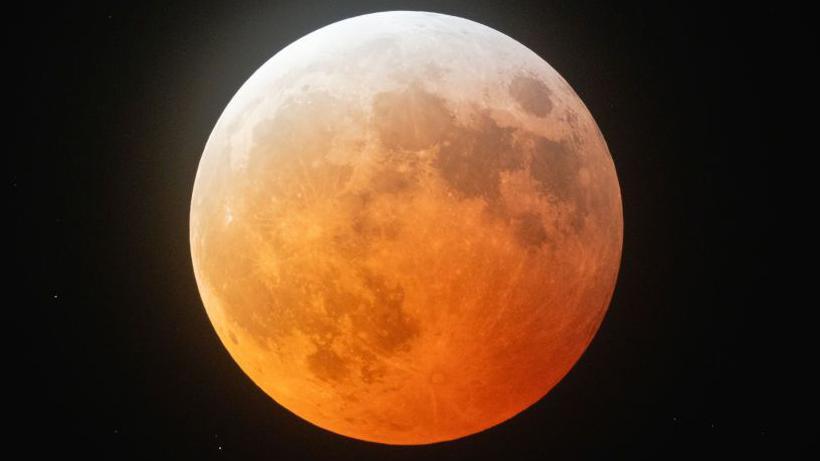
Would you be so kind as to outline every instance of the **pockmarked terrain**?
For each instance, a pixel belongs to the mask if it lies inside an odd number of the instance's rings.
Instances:
[[[195,275],[208,314],[226,349],[254,382],[281,405],[316,425],[349,437],[391,444],[421,444],[449,440],[478,432],[513,417],[545,395],[574,365],[597,331],[612,296],[620,261],[623,227],[619,185],[609,150],[591,115],[566,81],[542,59],[508,36],[466,19],[430,13],[392,12],[361,16],[327,26],[291,44],[265,63],[240,89],[222,114],[208,141],[197,174],[191,207],[190,236]]]

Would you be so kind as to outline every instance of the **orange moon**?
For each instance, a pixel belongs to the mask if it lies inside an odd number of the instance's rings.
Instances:
[[[208,139],[197,171],[190,213],[190,241],[194,271],[205,309],[221,341],[245,373],[277,403],[317,426],[353,438],[389,444],[425,444],[465,437],[503,422],[537,402],[567,374],[593,338],[608,308],[620,265],[623,225],[620,190],[612,158],[593,117],[567,82],[540,57],[505,34],[466,19],[423,12],[385,12],[351,18],[317,30],[281,50],[251,76],[226,107]]]

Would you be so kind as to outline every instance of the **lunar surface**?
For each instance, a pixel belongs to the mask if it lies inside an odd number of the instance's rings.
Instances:
[[[227,105],[208,140],[196,176],[190,215],[190,242],[196,279],[207,313],[221,341],[245,373],[279,404],[315,425],[348,437],[389,444],[426,444],[463,437],[504,422],[542,398],[575,364],[597,331],[611,299],[620,262],[623,224],[619,185],[611,156],[595,121],[568,83],[540,57],[505,34],[469,20],[429,12],[388,12],[355,17],[317,30],[280,51],[255,72]]]

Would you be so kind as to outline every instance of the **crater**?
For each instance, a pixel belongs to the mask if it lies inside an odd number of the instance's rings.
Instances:
[[[308,367],[311,372],[319,379],[325,381],[338,381],[348,376],[349,370],[346,361],[334,351],[328,347],[319,347],[316,351],[307,357]]]
[[[409,190],[416,183],[415,176],[397,170],[392,168],[382,168],[375,172],[369,183],[369,187],[377,194],[381,193],[394,194],[398,194]]]
[[[530,173],[535,180],[537,188],[541,193],[552,194],[556,200],[572,204],[574,210],[568,221],[574,230],[578,231],[582,229],[588,216],[590,199],[588,190],[581,184],[579,171],[583,165],[576,151],[565,142],[558,142],[542,137],[538,137],[534,140],[533,153],[530,165]]]
[[[301,194],[307,181],[311,189],[327,194],[335,194],[343,189],[352,177],[353,167],[348,164],[338,164],[328,161],[328,154],[336,143],[338,120],[346,117],[358,120],[358,115],[350,113],[344,102],[321,91],[310,91],[291,98],[277,110],[275,116],[258,122],[252,129],[253,144],[248,153],[245,184],[251,185],[242,189],[241,194],[251,201],[262,204],[268,203],[272,192],[279,197],[294,200],[304,198]],[[271,177],[278,178],[272,185]],[[304,174],[308,168],[310,174]]]
[[[400,220],[386,216],[381,216],[374,213],[363,212],[355,215],[351,218],[351,230],[357,241],[365,242],[365,244],[371,244],[376,240],[395,240],[400,235],[403,226]]]
[[[408,346],[411,340],[419,335],[419,325],[403,309],[405,292],[401,285],[389,286],[383,277],[363,269],[362,274],[365,287],[369,290],[370,298],[364,308],[357,311],[354,319],[354,330],[363,332],[368,340],[377,350],[387,353],[393,353]]]
[[[536,213],[528,212],[516,217],[514,221],[515,231],[515,236],[518,243],[525,247],[532,248],[538,248],[549,238],[543,226],[541,215]]]
[[[360,367],[360,374],[362,382],[369,384],[382,382],[386,372],[384,366],[380,366],[376,364],[374,356],[371,354],[366,353],[361,355],[364,362],[366,363]]]
[[[384,374],[381,358],[389,356],[399,351],[408,349],[413,339],[419,335],[419,324],[404,311],[404,288],[400,285],[391,285],[381,276],[366,269],[360,269],[361,290],[350,291],[340,288],[327,281],[320,288],[323,297],[324,315],[305,315],[300,321],[303,325],[302,330],[312,338],[317,350],[307,358],[310,371],[320,379],[327,381],[337,381],[349,377],[352,368],[357,369],[362,381],[366,383],[380,382]],[[351,324],[350,331],[356,334],[356,339],[348,343],[349,338],[340,331],[338,326],[345,317]],[[340,340],[350,349],[350,357],[341,357],[332,348],[333,343]]]
[[[552,193],[560,200],[571,199],[577,197],[579,187],[578,174],[580,167],[580,161],[576,153],[563,142],[558,142],[542,137],[537,137],[534,141],[533,154],[530,166],[531,175],[537,182],[537,186],[540,191]]]
[[[518,75],[511,81],[509,89],[510,94],[516,101],[523,110],[532,115],[543,118],[552,111],[553,105],[550,90],[543,81],[528,75]]]
[[[429,148],[441,140],[452,122],[453,117],[447,108],[444,99],[424,90],[419,84],[413,84],[399,91],[383,92],[375,95],[373,105],[374,121],[381,143],[389,149],[418,150]]]
[[[226,315],[242,330],[249,336],[255,338],[266,338],[276,336],[281,330],[282,323],[276,318],[279,305],[294,302],[301,295],[294,290],[289,290],[274,296],[267,288],[263,280],[250,277],[237,277],[231,274],[249,274],[259,271],[257,262],[250,255],[250,249],[236,236],[238,231],[228,227],[229,231],[215,239],[202,263],[209,285],[223,307]],[[235,345],[238,340],[230,331],[228,337]],[[231,282],[224,282],[230,278]]]
[[[291,98],[279,108],[273,117],[259,121],[252,129],[253,148],[249,160],[254,163],[251,167],[258,168],[273,167],[280,168],[292,163],[296,154],[306,165],[324,157],[334,136],[333,121],[343,113],[343,105],[337,99],[321,91],[310,91]]]
[[[433,163],[449,186],[462,198],[483,198],[491,208],[498,204],[500,197],[500,172],[507,170],[515,170],[524,168],[524,152],[513,143],[514,128],[501,127],[485,113],[481,113],[478,118],[476,128],[454,126],[447,138],[447,142],[443,143]]]

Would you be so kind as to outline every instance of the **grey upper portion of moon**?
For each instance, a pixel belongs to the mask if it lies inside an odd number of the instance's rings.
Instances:
[[[358,438],[403,443],[462,436],[507,419],[543,396],[571,368],[598,328],[611,296],[620,260],[622,220],[618,182],[608,149],[591,115],[565,80],[542,59],[504,34],[468,20],[430,13],[393,12],[362,16],[322,28],[284,48],[252,75],[226,107],[207,143],[196,178],[191,211],[191,244],[195,273],[207,312],[230,353],[257,384],[286,408],[326,428]]]

